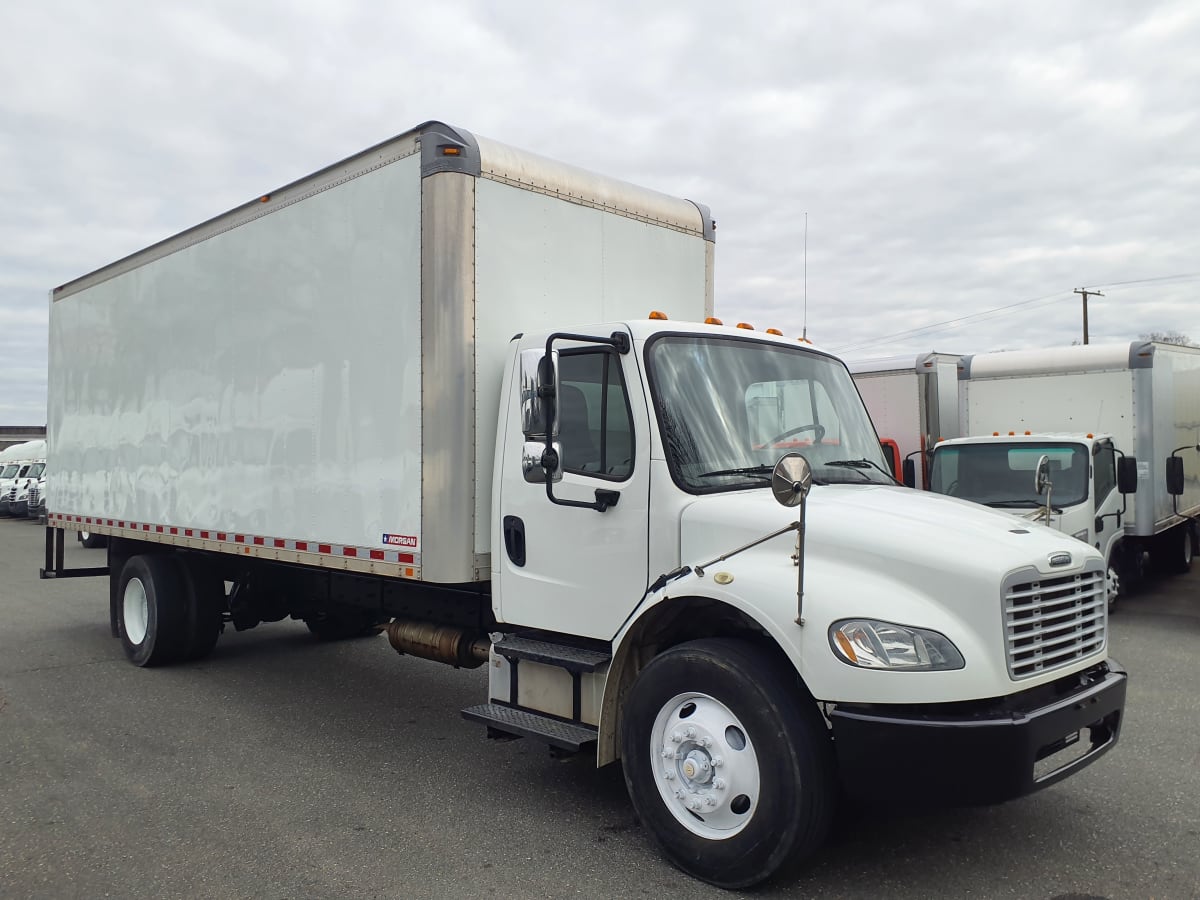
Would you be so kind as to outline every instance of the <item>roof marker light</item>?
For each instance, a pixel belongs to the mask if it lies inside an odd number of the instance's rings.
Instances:
[[[779,336],[783,336],[783,332],[778,329],[774,328],[767,328],[765,333]]]
[[[667,320],[668,316],[664,313],[660,311],[655,310],[650,312],[648,318],[651,320]]]
[[[269,194],[260,196],[258,203],[266,203],[270,201],[271,197]]]
[[[1015,432],[1013,431],[1009,431],[1008,434],[1008,436],[1015,436]]]
[[[1086,437],[1089,439],[1093,439],[1094,438],[1094,434],[1092,433],[1087,433]]]
[[[462,153],[462,148],[451,145],[442,145],[439,149],[443,156],[460,156]]]
[[[994,431],[992,435],[993,436],[999,436],[999,432],[998,431]]]
[[[744,322],[739,322],[736,327],[740,329],[753,330],[755,329],[751,324]]]
[[[1025,436],[1029,436],[1031,435],[1031,431],[1027,430],[1024,433]]]
[[[714,325],[720,326],[723,325],[723,321],[717,317],[709,316],[704,319],[705,324]]]

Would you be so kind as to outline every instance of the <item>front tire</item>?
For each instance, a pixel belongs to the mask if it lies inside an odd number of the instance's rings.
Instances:
[[[186,644],[188,630],[185,598],[178,565],[168,554],[136,555],[129,558],[122,569],[118,585],[118,627],[126,657],[136,665],[145,667],[169,664],[181,658]]]
[[[744,888],[770,878],[788,864],[798,864],[824,842],[832,817],[835,782],[831,743],[824,721],[787,662],[749,642],[727,639],[705,639],[678,645],[652,660],[639,676],[628,697],[623,718],[622,751],[627,788],[637,813],[669,860],[688,874],[723,888]]]

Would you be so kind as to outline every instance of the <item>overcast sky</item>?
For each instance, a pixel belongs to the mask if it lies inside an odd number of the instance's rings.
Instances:
[[[1080,286],[1104,291],[1089,303],[1091,341],[1130,340],[1149,330],[1177,330],[1200,341],[1200,3],[1195,2],[727,2],[366,2],[342,0],[42,1],[7,4],[0,16],[0,165],[0,424],[44,423],[48,289],[433,118],[522,148],[708,205],[718,220],[716,302],[718,316],[799,335],[804,326],[817,345],[856,358],[1071,344],[1082,335]]]

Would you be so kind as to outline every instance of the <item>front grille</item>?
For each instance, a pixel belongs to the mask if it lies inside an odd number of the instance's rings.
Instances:
[[[31,486],[28,493],[28,504],[30,508],[38,506],[40,501],[40,489],[36,486]]]
[[[1010,584],[1005,592],[1004,607],[1007,660],[1010,678],[1020,680],[1061,668],[1102,650],[1106,639],[1106,608],[1105,577],[1103,571],[1091,571],[1072,575]]]

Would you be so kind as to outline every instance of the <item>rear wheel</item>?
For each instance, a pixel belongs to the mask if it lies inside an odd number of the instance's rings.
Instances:
[[[622,753],[627,788],[636,811],[670,861],[688,874],[725,888],[743,888],[765,880],[790,864],[797,864],[819,847],[828,831],[833,809],[834,769],[829,736],[815,705],[803,692],[790,665],[749,642],[709,638],[680,645],[651,660],[630,691],[623,718]]]
[[[82,546],[89,549],[103,547],[107,545],[107,540],[106,536],[93,533],[86,531],[77,532],[77,537]]]
[[[121,570],[118,587],[118,625],[124,651],[131,662],[139,666],[154,666],[168,664],[181,658],[187,639],[187,618],[180,572],[176,563],[168,554],[132,556]]]
[[[178,564],[183,582],[187,616],[186,638],[181,657],[184,661],[202,659],[211,653],[223,629],[223,615],[227,604],[223,580],[205,565],[203,559],[191,559],[185,556],[178,559]]]

